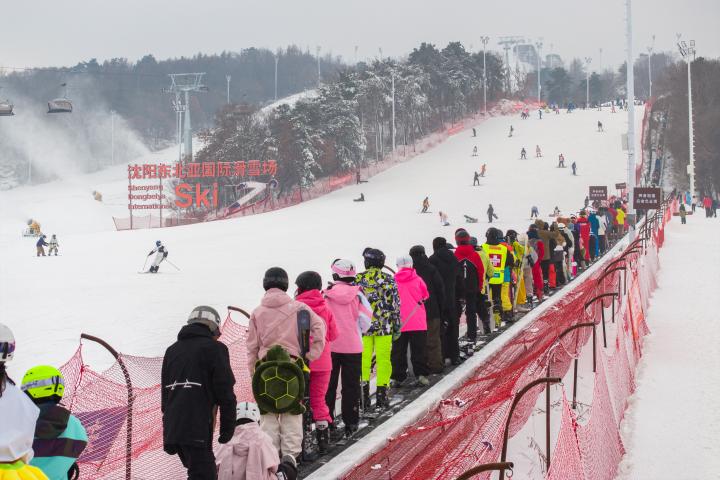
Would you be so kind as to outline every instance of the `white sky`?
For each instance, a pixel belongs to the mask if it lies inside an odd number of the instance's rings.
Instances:
[[[482,34],[491,36],[489,48],[498,49],[497,36],[520,35],[534,39],[543,38],[545,54],[551,48],[565,58],[592,56],[594,69],[599,63],[599,49],[603,47],[602,66],[619,65],[625,58],[625,0],[455,0],[451,1],[401,0],[204,0],[192,2],[188,0],[70,0],[63,2],[9,0],[0,3],[0,18],[4,19],[0,37],[0,66],[28,66],[73,65],[81,60],[120,57],[136,60],[149,52],[159,58],[237,50],[253,46],[274,48],[294,43],[313,52],[317,45],[350,61],[354,59],[354,46],[359,45],[359,59],[376,56],[380,46],[385,56],[405,55],[424,40],[443,46],[449,41],[458,40],[478,50]],[[635,55],[644,52],[656,34],[656,50],[675,50],[676,32],[695,39],[699,56],[720,57],[720,0],[633,0]]]

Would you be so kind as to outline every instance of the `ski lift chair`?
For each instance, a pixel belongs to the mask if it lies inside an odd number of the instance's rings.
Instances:
[[[13,111],[14,105],[7,100],[3,101],[0,100],[0,116],[10,116],[14,115]]]
[[[64,83],[60,86],[65,88],[65,92],[63,97],[48,101],[48,114],[65,113],[72,113],[73,109],[72,103],[67,97],[68,87],[66,83]]]

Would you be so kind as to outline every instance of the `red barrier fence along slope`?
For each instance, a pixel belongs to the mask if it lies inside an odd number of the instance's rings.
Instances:
[[[578,328],[558,341],[559,335],[571,326],[587,322],[593,322],[599,339],[595,352],[597,356],[590,420],[581,426],[563,394],[560,434],[553,444],[550,470],[546,477],[555,479],[610,480],[614,477],[624,450],[619,430],[628,397],[635,388],[634,371],[642,352],[642,338],[648,331],[644,316],[650,294],[655,287],[654,277],[659,267],[657,255],[664,226],[670,219],[677,205],[669,200],[662,211],[640,228],[638,239],[625,248],[624,253],[602,259],[598,269],[553,306],[532,321],[503,348],[488,359],[475,373],[447,397],[462,402],[442,401],[397,436],[378,448],[373,454],[346,473],[345,479],[453,479],[476,465],[499,461],[505,425],[513,397],[527,384],[544,376],[563,377],[592,334],[592,328]],[[586,308],[586,302],[600,294],[619,292],[616,317],[618,324],[616,338],[608,338],[608,348],[602,346],[600,301]],[[518,404],[509,425],[510,438],[516,434],[527,421],[544,386],[538,386],[529,391]],[[611,299],[602,300],[607,307]]]

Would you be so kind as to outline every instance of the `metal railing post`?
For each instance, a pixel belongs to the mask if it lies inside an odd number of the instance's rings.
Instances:
[[[126,422],[126,449],[125,480],[131,480],[132,462],[132,441],[133,419],[132,413],[134,400],[132,392],[132,384],[130,376],[126,366],[119,353],[106,342],[97,337],[83,333],[79,336],[83,339],[97,343],[102,346],[111,353],[116,360],[125,378],[127,390],[127,398],[128,408]]]
[[[611,292],[598,295],[586,302],[583,309],[586,309],[595,302],[602,299],[606,297],[612,297],[613,307],[613,324],[614,322],[614,306],[615,298],[618,294],[615,292]],[[604,309],[605,308],[602,302],[600,302],[601,308],[601,317],[603,334],[604,348],[607,348],[606,327]]]
[[[510,411],[507,418],[503,438],[503,443],[501,457],[501,461],[502,463],[506,462],[507,447],[509,436],[509,429],[514,411],[521,398],[531,389],[536,386],[543,383],[547,384],[546,388],[549,388],[551,384],[560,383],[561,379],[557,377],[551,378],[541,378],[529,383],[516,394],[511,405]],[[546,427],[549,432],[550,420],[550,412],[549,409],[546,413]],[[547,453],[547,467],[549,470],[550,462],[550,450],[548,444]],[[505,470],[501,468],[499,479],[504,480],[505,476]]]

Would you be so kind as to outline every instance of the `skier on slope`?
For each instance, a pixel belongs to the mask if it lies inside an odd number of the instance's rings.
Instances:
[[[521,150],[520,155],[520,159],[527,159],[526,153],[527,153],[525,148],[523,147]]]
[[[484,164],[481,166],[480,177],[484,177],[486,172],[486,164]]]
[[[42,256],[46,256],[44,248],[44,247],[49,245],[48,244],[45,240],[46,239],[46,235],[42,234],[44,235],[41,235],[36,243],[36,253],[38,257],[42,255]]]
[[[536,158],[538,158],[542,157],[542,153],[540,148],[539,145],[536,145]]]
[[[512,137],[513,135],[514,129],[512,125],[511,124],[508,137]]]
[[[493,219],[498,219],[498,216],[494,213],[494,209],[491,203],[489,206],[487,210],[488,220],[489,218],[489,223],[492,223]]]
[[[573,176],[577,175],[577,166],[575,161],[573,161],[573,163],[571,165],[572,170],[572,174]]]
[[[597,131],[600,132],[604,132],[603,125],[601,121],[598,121],[597,124]]]
[[[480,184],[479,177],[481,176],[477,173],[479,172],[474,172],[474,175],[473,186],[479,186]]]
[[[429,203],[429,197],[426,196],[423,201],[422,204],[422,208],[421,213],[427,213],[430,204]]]
[[[156,246],[148,255],[148,257],[155,254],[155,256],[148,272],[151,273],[158,273],[160,263],[166,259],[168,255],[168,251],[160,240],[156,241]]]
[[[478,156],[478,149],[476,145],[475,147],[474,145],[473,150],[472,156],[474,156],[474,157]]]
[[[49,247],[48,252],[48,256],[52,255],[54,251],[54,253],[56,257],[58,253],[58,248],[59,246],[58,241],[56,237],[56,234],[52,234],[51,238],[48,244]]]
[[[531,219],[540,217],[539,216],[539,210],[537,206],[532,206],[531,211]]]
[[[558,168],[565,168],[565,158],[563,154],[561,153],[558,158]]]

